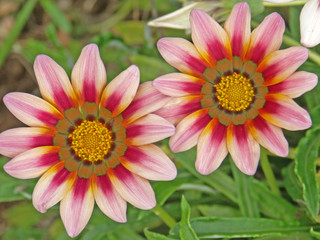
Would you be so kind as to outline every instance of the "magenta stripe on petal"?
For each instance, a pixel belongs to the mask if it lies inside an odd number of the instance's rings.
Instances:
[[[9,157],[14,157],[23,152],[36,147],[43,146],[49,146],[53,144],[53,137],[56,133],[46,128],[20,127],[22,128],[18,128],[10,129],[5,131],[0,134],[0,154]]]
[[[202,96],[198,95],[200,96],[189,96],[185,97],[173,98],[164,106],[160,109],[154,113],[164,118],[173,124],[177,124],[179,122],[185,117],[192,113],[201,109],[201,102]]]

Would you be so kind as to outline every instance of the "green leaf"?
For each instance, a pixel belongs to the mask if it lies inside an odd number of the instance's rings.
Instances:
[[[277,220],[262,218],[229,218],[207,217],[197,218],[191,219],[191,226],[199,238],[221,238],[225,237],[229,238],[236,237],[257,237],[274,234],[285,235],[290,235],[303,232],[309,232],[311,226],[306,226],[291,222],[286,222],[281,220]],[[177,236],[180,230],[179,223],[171,229],[170,234],[174,236]]]
[[[121,21],[112,28],[113,31],[115,35],[119,36],[123,39],[126,44],[130,45],[143,44],[144,40],[143,36],[144,34],[144,30],[146,23],[141,21]]]
[[[12,46],[14,43],[17,37],[18,37],[34,9],[35,5],[37,2],[37,0],[29,0],[24,3],[22,8],[17,15],[15,19],[16,19],[14,25],[11,30],[10,32],[3,42],[1,47],[0,50],[0,68],[11,50]]]
[[[147,240],[172,240],[172,238],[167,237],[164,235],[157,233],[152,232],[147,229],[146,230],[145,228],[144,233],[147,238]]]
[[[294,171],[295,166],[293,162],[286,166],[288,167],[282,169],[282,173],[284,181],[284,185],[291,198],[295,201],[301,201],[303,198],[302,185]]]
[[[319,202],[318,185],[316,179],[316,165],[315,163],[318,156],[319,149],[320,143],[320,128],[316,128],[308,131],[305,137],[301,139],[296,149],[296,156],[295,160],[296,164],[295,171],[299,179],[302,184],[303,190],[303,198],[308,209],[313,219],[317,220],[318,216],[319,208]]]
[[[320,239],[320,232],[315,231],[312,227],[310,230],[310,234],[317,239]]]
[[[199,179],[218,191],[225,195],[228,198],[234,202],[237,203],[237,196],[236,198],[237,190],[235,184],[232,178],[226,174],[221,170],[217,170],[210,174],[206,176],[199,174],[196,170],[194,164],[196,157],[196,148],[193,148],[189,150],[184,152],[174,154],[175,159],[177,159],[188,171]]]
[[[241,212],[244,217],[258,217],[260,216],[257,202],[255,198],[253,196],[253,192],[251,187],[252,183],[252,176],[248,176],[244,174],[240,171],[238,169],[233,162],[230,156],[229,158],[230,162],[232,171],[236,184],[236,185],[238,192],[238,203]]]
[[[40,3],[43,8],[45,11],[50,17],[55,25],[60,28],[64,30],[69,33],[70,33],[72,29],[72,25],[71,24],[67,19],[64,14],[58,7],[54,1],[48,0],[40,0]]]
[[[181,203],[181,217],[179,233],[181,240],[198,240],[198,238],[196,234],[190,225],[190,220],[189,222],[191,210],[190,206],[186,200],[184,196],[182,196]]]
[[[201,214],[207,217],[213,217],[211,216],[222,217],[240,217],[241,215],[240,211],[232,207],[218,204],[213,204],[215,205],[200,205],[196,207],[200,210]]]
[[[296,219],[296,217],[298,209],[295,207],[289,202],[283,198],[280,197],[276,195],[267,188],[264,184],[257,180],[253,179],[251,186],[252,190],[254,193],[254,197],[258,203],[260,208],[260,211],[266,216],[273,217],[271,218],[281,219],[289,221]]]
[[[290,17],[288,19],[289,23],[289,27],[292,38],[296,40],[296,41],[300,41],[300,19],[296,16],[299,16],[300,15],[301,7],[289,7],[289,15]]]

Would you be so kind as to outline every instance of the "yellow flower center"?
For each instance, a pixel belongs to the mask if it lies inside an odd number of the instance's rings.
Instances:
[[[221,78],[220,82],[214,86],[216,92],[216,96],[218,100],[220,106],[227,110],[234,112],[239,112],[245,110],[249,107],[252,102],[255,95],[254,93],[254,89],[250,80],[242,75],[234,72],[233,74]]]
[[[102,123],[93,121],[84,120],[81,124],[77,126],[73,132],[67,137],[72,140],[71,143],[71,147],[74,151],[77,156],[84,160],[95,162],[103,159],[108,153],[111,147],[112,139],[112,132],[106,127]]]

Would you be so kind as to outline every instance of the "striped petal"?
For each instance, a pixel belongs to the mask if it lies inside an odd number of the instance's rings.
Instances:
[[[93,193],[97,204],[103,213],[115,221],[120,222],[127,222],[126,214],[127,204],[114,188],[108,176],[107,175],[101,176],[94,176],[92,179]]]
[[[140,146],[137,147],[133,146],[129,146],[124,156],[120,158],[121,164],[130,171],[144,178],[151,180],[172,180],[176,177],[177,173],[176,167],[173,163],[162,150],[158,147],[152,144],[148,145]]]
[[[190,114],[201,109],[201,100],[203,96],[199,95],[195,95],[197,96],[189,96],[173,98],[164,106],[160,109],[154,112],[156,114],[164,118],[170,122],[175,125],[179,122],[184,118]]]
[[[210,16],[205,12],[201,10],[193,9],[190,15],[190,21],[192,34],[191,35],[194,44],[201,55],[205,59],[214,66],[216,62],[222,59],[226,58],[231,59],[232,55],[231,47],[229,38],[225,30]]]
[[[240,56],[243,61],[244,57],[247,51],[250,40],[251,30],[251,16],[250,9],[248,4],[244,2],[245,3],[239,3],[234,6],[226,22],[224,27],[230,39],[232,51],[232,56]]]
[[[125,139],[127,145],[141,145],[153,143],[164,139],[171,136],[175,133],[175,127],[169,122],[163,118],[158,116],[154,114],[149,114],[135,121],[126,127],[126,134],[127,138]]]
[[[279,156],[280,156],[284,157],[288,155],[289,149],[288,143],[285,138],[281,129],[280,128],[273,125],[264,120],[262,117],[258,116],[253,120],[249,119],[248,121],[248,125],[250,132],[258,143],[260,144],[271,152]]]
[[[176,133],[170,139],[169,143],[171,151],[175,153],[178,152],[185,151],[191,148],[197,144],[199,136],[208,123],[210,122],[211,118],[208,114],[208,109],[201,109],[191,114],[186,117],[177,125],[176,129]]]
[[[139,85],[140,77],[139,67],[132,65],[124,71],[122,72],[108,84],[102,94],[101,102],[101,106],[105,107],[111,111],[113,117],[118,115],[129,106],[136,94]]]
[[[120,164],[113,169],[109,168],[107,172],[114,187],[121,196],[123,198],[127,201],[133,205],[138,208],[147,210],[152,208],[156,205],[156,201],[154,192],[148,180],[136,175],[128,170]]]
[[[308,0],[302,9],[300,15],[300,23],[301,41],[302,45],[306,46],[307,47],[313,47],[319,44],[320,42],[320,27],[319,29],[320,21],[320,4],[319,0]]]
[[[218,168],[227,155],[228,153],[226,141],[226,137],[227,129],[224,125],[220,124],[217,118],[216,118],[211,120],[211,121],[205,128],[200,135],[197,148],[197,159],[195,165],[198,172],[204,175],[210,174]]]
[[[5,95],[3,99],[6,106],[13,115],[22,122],[29,126],[40,127],[48,127],[53,128],[56,124],[59,119],[63,119],[63,115],[54,107],[50,104],[44,100],[40,98],[30,94],[17,92],[13,92]]]
[[[248,175],[252,175],[255,174],[258,164],[260,156],[260,147],[258,143],[254,139],[250,133],[245,125],[235,125],[232,123],[228,126],[227,133],[227,146],[233,160],[236,165],[239,169],[239,170]]]
[[[311,90],[312,89],[317,85],[318,81],[318,77],[316,74],[303,71],[298,71],[300,72],[296,72],[286,79],[278,84],[274,85],[268,87],[269,91],[269,93],[280,93],[288,96],[292,98],[295,98],[300,96],[306,92]]]
[[[66,73],[54,60],[49,57],[45,55],[38,55],[35,60],[34,65],[34,69],[35,73],[39,86],[42,97],[56,107],[62,112],[72,107],[78,107],[77,99],[68,77]]]
[[[271,123],[281,128],[289,130],[301,130],[306,129],[310,127],[312,123],[308,112],[295,103],[291,98],[284,95],[278,94],[270,94],[265,96],[267,101],[262,109],[258,110],[259,114],[266,120]]]
[[[265,18],[258,27],[254,29],[251,35],[251,39],[246,57],[246,60],[251,60],[258,64],[263,60],[263,58],[272,52],[279,49],[282,43],[282,39],[285,28],[285,24],[283,18],[277,13],[272,13]]]
[[[201,56],[196,49],[192,43],[184,39],[180,38],[171,38],[165,37],[167,38],[162,38],[157,42],[157,46],[160,53],[163,58],[171,65],[180,71],[184,73],[192,75],[201,78],[204,71],[209,65]]]
[[[67,232],[70,237],[76,237],[84,228],[87,224],[91,216],[94,206],[94,198],[91,185],[91,180],[89,179],[80,178],[76,177],[76,179],[72,187],[65,196],[62,200],[60,204],[60,213],[62,221],[63,222]]]
[[[170,99],[170,97],[164,95],[157,90],[157,89],[152,86],[152,82],[145,82],[139,86],[137,93],[132,102],[129,106],[122,114],[124,121],[123,125],[127,125],[134,121],[135,120],[147,114],[155,111],[159,109],[167,103]]]
[[[56,164],[60,161],[58,153],[61,147],[51,146],[44,146],[29,150],[20,154],[14,158],[4,165],[4,170],[10,175],[17,178],[24,179],[35,178],[40,176],[52,166]]]
[[[53,144],[53,138],[55,135],[55,131],[46,128],[26,127],[17,128],[11,129],[5,131],[0,134],[0,154],[11,158],[16,156],[21,153],[33,148],[41,146],[49,146]]]
[[[81,53],[72,71],[71,77],[72,85],[81,105],[86,101],[89,102],[94,102],[97,104],[99,104],[101,93],[107,82],[106,75],[106,71],[103,63],[101,59],[99,54],[99,50],[96,44],[90,44],[83,48]]]
[[[307,60],[308,56],[308,50],[303,47],[292,47],[287,49],[276,51],[267,56],[259,65],[256,72],[261,72],[265,81],[264,80],[264,85],[267,86],[276,84],[284,80],[296,71],[298,67],[299,67]]]
[[[185,74],[179,73],[170,73],[172,74],[167,74],[159,77],[154,80],[153,82],[153,86],[162,93],[169,96],[175,97],[179,97],[183,96],[200,94],[202,86],[205,82],[204,80]]]
[[[39,180],[33,191],[32,198],[34,207],[40,212],[43,213],[48,209],[56,204],[63,199],[63,198],[72,186],[74,181],[76,177],[76,172],[70,173],[64,166],[64,162],[59,162],[48,170],[44,174]]]

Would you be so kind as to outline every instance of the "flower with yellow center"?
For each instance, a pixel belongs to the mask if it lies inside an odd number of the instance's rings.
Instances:
[[[280,128],[291,130],[302,130],[311,126],[311,120],[308,112],[297,105],[292,99],[312,89],[317,83],[317,75],[303,71],[295,72],[298,67],[308,58],[308,50],[302,47],[293,47],[279,51],[282,40],[285,24],[281,16],[277,13],[273,13],[266,17],[263,21],[252,33],[250,27],[251,16],[249,7],[247,3],[239,3],[234,6],[223,28],[203,10],[192,10],[190,17],[192,43],[180,38],[164,38],[159,40],[158,47],[160,53],[167,62],[182,72],[164,75],[154,80],[153,85],[162,93],[172,97],[170,101],[156,113],[177,125],[176,133],[170,138],[169,144],[172,151],[177,152],[185,151],[197,145],[197,159],[195,164],[198,171],[202,174],[208,174],[217,169],[229,152],[237,167],[243,172],[251,175],[256,172],[260,156],[260,144],[273,153],[280,156],[288,156],[288,144]]]
[[[35,59],[34,68],[43,99],[26,93],[9,93],[4,98],[4,103],[17,118],[29,126],[7,130],[0,134],[0,154],[13,158],[4,167],[5,171],[12,176],[23,179],[40,177],[32,195],[34,207],[42,213],[60,201],[60,212],[62,220],[69,235],[74,238],[83,230],[90,218],[95,202],[106,215],[118,222],[126,222],[126,210],[127,202],[141,209],[152,209],[156,203],[153,190],[148,180],[170,180],[176,177],[176,168],[172,162],[159,147],[151,144],[174,134],[175,130],[174,126],[166,120],[152,113],[166,103],[170,99],[154,88],[150,82],[139,85],[139,69],[135,66],[131,66],[121,73],[106,86],[106,74],[104,65],[100,58],[97,46],[91,43],[83,49],[79,58],[73,69],[70,82],[65,71],[48,56],[40,55]]]

